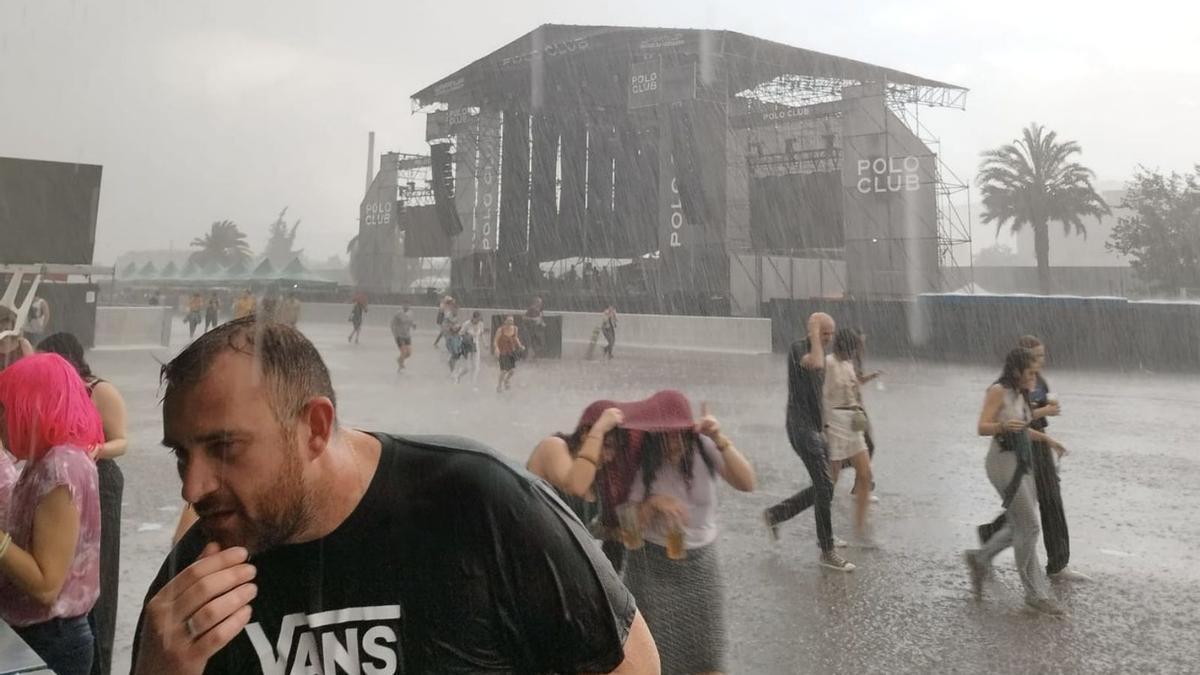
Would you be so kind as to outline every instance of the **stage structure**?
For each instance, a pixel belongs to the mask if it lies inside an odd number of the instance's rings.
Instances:
[[[412,292],[412,285],[428,275],[427,263],[430,259],[447,258],[451,255],[451,236],[440,228],[435,193],[441,189],[435,185],[434,165],[431,156],[388,152],[380,156],[379,170],[374,176],[360,205],[360,221],[359,232],[350,245],[351,267],[356,284],[361,290],[383,294],[402,294]]]
[[[787,285],[792,296],[910,297],[939,288],[939,256],[952,248],[956,233],[938,199],[948,194],[936,154],[907,121],[923,106],[963,108],[966,89],[887,68],[784,45],[728,31],[544,25],[412,95],[414,111],[427,114],[427,137],[433,156],[445,158],[438,194],[440,229],[451,237],[454,287],[469,295],[516,298],[542,290],[541,263],[567,258],[627,259],[643,277],[642,293],[660,302],[659,311],[752,314]]]

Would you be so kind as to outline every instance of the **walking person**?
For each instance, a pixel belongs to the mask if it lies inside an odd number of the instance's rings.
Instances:
[[[27,338],[23,336],[21,332],[16,329],[16,313],[12,310],[5,306],[0,306],[0,372],[24,356],[34,353],[34,349]]]
[[[853,361],[859,387],[860,403],[863,407],[862,411],[866,421],[866,426],[863,432],[869,459],[873,465],[873,461],[876,448],[874,431],[870,416],[865,409],[865,400],[862,394],[864,386],[874,381],[878,381],[883,375],[883,371],[866,372],[864,361],[866,350],[866,334],[858,329],[854,329],[858,339],[858,351]],[[876,483],[873,472],[868,501],[872,503],[878,503],[879,499],[876,493]],[[852,461],[847,459],[840,463],[840,469],[853,469]],[[851,489],[851,495],[857,497],[858,491],[858,484],[856,480]],[[883,390],[883,384],[879,381],[876,388]],[[835,491],[837,481],[834,477]]]
[[[606,341],[606,345],[603,349],[603,352],[608,359],[614,358],[614,351],[616,339],[617,318],[617,314],[614,304],[609,304],[604,311],[601,326],[601,331]]]
[[[454,319],[457,320],[457,304],[454,298],[447,294],[441,301],[438,306],[438,311],[435,320],[438,332],[433,343],[435,347],[439,345],[444,336],[444,326],[448,315],[452,314]]]
[[[525,313],[525,324],[528,341],[528,358],[535,361],[544,348],[546,324],[544,318],[544,303],[542,297],[535,297]]]
[[[862,406],[859,378],[854,366],[861,352],[859,334],[852,329],[844,328],[836,331],[832,346],[833,353],[826,356],[825,376],[823,386],[823,402],[826,422],[825,435],[828,443],[832,484],[836,485],[843,461],[849,461],[855,470],[855,508],[854,519],[856,534],[861,545],[874,546],[866,521],[873,476],[866,438],[867,418]]]
[[[219,321],[219,313],[221,305],[220,299],[216,291],[210,293],[205,308],[205,332],[217,326]]]
[[[289,292],[281,304],[278,313],[279,321],[294,328],[298,325],[302,307],[301,302],[295,292]]]
[[[830,473],[828,445],[824,434],[823,389],[826,349],[832,341],[836,327],[833,318],[824,313],[813,313],[807,321],[808,338],[793,343],[789,351],[788,364],[788,395],[786,427],[790,444],[803,463],[812,482],[810,486],[766,510],[762,516],[772,540],[778,540],[778,526],[808,508],[813,507],[820,555],[820,564],[826,568],[847,573],[857,568],[835,551],[832,527],[831,506],[833,487]]]
[[[23,332],[32,344],[36,344],[47,333],[50,323],[50,304],[40,295],[35,297],[28,310],[26,326]]]
[[[659,672],[658,652],[632,597],[590,541],[589,534],[544,485],[471,440],[431,436],[411,437],[339,427],[338,418],[356,418],[338,409],[328,370],[314,345],[293,328],[252,318],[227,323],[200,337],[164,367],[163,435],[177,460],[183,496],[200,516],[162,565],[147,594],[134,637],[132,674],[269,672],[295,667],[312,672],[502,673],[599,672],[645,675]]]
[[[235,319],[247,317],[253,315],[257,309],[257,301],[250,289],[245,289],[234,305],[233,312]]]
[[[967,551],[964,555],[975,598],[981,598],[983,582],[989,575],[994,558],[1009,546],[1013,546],[1018,570],[1025,592],[1025,603],[1035,610],[1052,615],[1065,613],[1052,596],[1047,578],[1039,560],[1037,545],[1039,531],[1036,488],[1033,472],[1037,470],[1031,459],[1031,441],[1041,441],[1060,455],[1066,451],[1061,444],[1043,433],[1030,428],[1033,417],[1027,397],[1036,385],[1037,375],[1036,358],[1030,350],[1019,347],[1008,353],[1001,376],[988,388],[977,425],[977,434],[991,438],[985,464],[987,476],[1001,497],[1006,517],[1004,525],[987,539],[981,548]]]
[[[364,314],[368,311],[365,296],[356,295],[354,299],[350,315],[349,320],[352,325],[352,329],[348,337],[347,341],[358,345],[364,317]]]
[[[689,401],[678,391],[662,391],[641,403],[626,405],[624,426],[646,432],[641,447],[641,466],[633,481],[629,504],[636,509],[644,546],[629,553],[625,576],[626,585],[636,599],[659,649],[663,674],[718,673],[725,671],[727,640],[723,601],[724,591],[717,550],[718,477],[740,492],[753,492],[757,480],[753,467],[722,431],[719,422],[702,406],[700,419],[694,422]]]
[[[470,339],[474,347],[470,355],[470,367],[473,384],[477,384],[481,366],[481,347],[485,342],[485,336],[488,330],[480,311],[476,310],[472,314],[472,318],[463,326],[463,334]]]
[[[1044,441],[1033,440],[1031,460],[1044,544],[1047,554],[1046,572],[1052,581],[1091,581],[1090,577],[1069,566],[1070,557],[1069,534],[1061,492],[1059,471],[1054,452]],[[1046,347],[1036,336],[1028,335],[1020,337],[1019,346],[1032,352],[1037,370],[1036,383],[1028,396],[1033,418],[1029,428],[1044,433],[1048,426],[1048,417],[1061,415],[1060,404],[1052,394],[1043,373],[1046,357]],[[1007,515],[1001,514],[994,522],[977,527],[977,534],[981,545],[1004,526]]]
[[[449,367],[451,379],[457,384],[469,366],[467,359],[474,344],[469,342],[467,337],[463,332],[463,325],[453,322],[447,322],[447,330],[446,347],[449,354]]]
[[[602,498],[601,488],[611,468],[621,464],[617,456],[628,446],[629,434],[619,428],[625,418],[619,404],[605,399],[592,403],[584,410],[574,431],[570,434],[558,433],[544,439],[535,447],[526,464],[527,470],[547,481],[563,501],[600,542],[602,551],[619,574],[623,568],[626,551],[616,525],[615,506]],[[632,473],[627,480],[632,486]]]
[[[498,357],[500,372],[496,392],[511,389],[511,381],[516,367],[519,353],[524,349],[513,315],[505,316],[504,322],[496,332],[493,341],[493,353]]]
[[[194,339],[196,330],[201,321],[204,302],[202,295],[198,292],[193,292],[189,298],[187,305],[187,313],[185,317],[185,321],[189,328],[189,339]]]
[[[408,305],[404,305],[392,318],[390,328],[399,352],[397,357],[398,371],[404,371],[406,362],[411,355],[412,347],[412,331],[415,327],[415,323]]]
[[[78,339],[71,333],[59,332],[46,337],[36,346],[39,352],[59,354],[72,366],[83,381],[90,397],[100,415],[104,442],[95,448],[92,455],[96,462],[98,478],[100,517],[100,576],[99,597],[89,616],[89,622],[93,630],[95,647],[92,671],[93,675],[107,675],[111,670],[112,653],[117,619],[119,585],[122,499],[125,480],[116,459],[126,454],[128,442],[126,428],[126,404],[120,392],[113,384],[96,376],[85,358],[84,350]]]
[[[89,453],[104,442],[101,420],[81,378],[66,360],[55,354],[34,354],[24,357],[0,373],[0,438],[10,453],[26,463],[9,495],[0,495],[8,504],[5,522],[0,523],[0,615],[57,675],[89,675],[92,667],[95,640],[87,618],[99,595],[101,531],[97,468]],[[0,462],[13,461],[1,449]]]

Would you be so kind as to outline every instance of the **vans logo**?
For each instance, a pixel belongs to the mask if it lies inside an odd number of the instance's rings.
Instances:
[[[402,656],[400,641],[401,608],[398,604],[366,607],[353,607],[311,614],[296,613],[283,616],[279,634],[273,645],[260,623],[250,623],[245,630],[258,657],[264,675],[303,675],[316,674],[391,675],[401,672]]]

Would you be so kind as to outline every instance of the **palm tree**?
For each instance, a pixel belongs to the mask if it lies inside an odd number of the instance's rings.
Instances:
[[[1048,226],[1050,222],[1061,222],[1065,234],[1075,233],[1086,237],[1086,229],[1082,221],[1083,216],[1099,217],[1110,213],[1110,209],[1093,187],[1094,172],[1078,163],[1070,160],[1071,156],[1081,152],[1079,144],[1073,141],[1057,142],[1057,134],[1035,123],[1024,129],[1021,139],[983,153],[977,181],[981,189],[984,209],[982,218],[984,223],[997,223],[997,235],[1007,222],[1015,234],[1027,225],[1032,227],[1041,294],[1050,294]]]
[[[233,221],[224,220],[212,223],[210,231],[203,236],[193,240],[190,245],[199,249],[191,254],[189,260],[198,266],[205,267],[214,262],[226,268],[239,261],[248,262],[252,256],[245,236]]]

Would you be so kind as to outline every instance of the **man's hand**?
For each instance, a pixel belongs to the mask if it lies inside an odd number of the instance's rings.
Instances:
[[[245,548],[235,547],[222,551],[216,543],[209,543],[203,550],[199,559],[167,583],[146,605],[136,672],[148,674],[156,673],[201,674],[210,658],[233,639],[247,624],[251,617],[250,603],[257,594],[257,586],[251,582],[256,574],[255,568],[247,563],[248,553]]]

